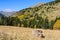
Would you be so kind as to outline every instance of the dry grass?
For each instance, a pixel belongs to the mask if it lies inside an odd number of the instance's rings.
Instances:
[[[42,29],[44,33],[45,37],[46,38],[42,38],[36,37],[33,35],[32,34],[32,30],[34,29],[28,28],[18,27],[6,26],[0,26],[0,40],[60,40],[60,30],[44,30]]]

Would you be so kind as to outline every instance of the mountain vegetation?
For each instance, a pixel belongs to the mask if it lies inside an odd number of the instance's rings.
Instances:
[[[28,8],[24,9],[21,10],[12,15],[8,17],[3,17],[1,20],[0,24],[3,25],[17,26],[21,27],[25,27],[36,28],[40,28],[49,29],[53,29],[53,26],[58,19],[60,19],[60,1],[58,0],[56,0],[51,2],[45,3],[36,4],[39,6],[32,6]]]

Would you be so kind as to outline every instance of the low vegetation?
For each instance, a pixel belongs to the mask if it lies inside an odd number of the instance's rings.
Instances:
[[[14,26],[0,26],[0,40],[60,40],[60,31],[59,30],[48,30],[48,29],[46,30],[46,29],[39,29],[43,31],[45,38],[37,37],[36,36],[32,35],[32,30],[34,30],[34,29],[31,29],[32,28],[14,27]],[[35,30],[36,30],[36,29]]]

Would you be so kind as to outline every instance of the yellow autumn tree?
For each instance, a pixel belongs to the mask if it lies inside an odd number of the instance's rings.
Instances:
[[[37,28],[35,24],[34,27],[35,30]]]
[[[26,17],[23,15],[21,15],[17,17],[21,20],[22,20]]]
[[[53,28],[54,29],[60,29],[60,20],[57,20],[54,25]]]

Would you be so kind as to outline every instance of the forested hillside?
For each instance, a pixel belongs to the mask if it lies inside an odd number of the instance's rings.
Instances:
[[[9,17],[7,17],[7,20],[5,17],[4,21],[4,25],[18,26],[23,27],[37,28],[51,29],[53,29],[53,25],[55,24],[56,20],[59,20],[60,18],[60,1],[58,0],[57,0],[50,2],[46,3],[42,3],[41,5],[41,3],[37,5],[39,6],[32,6],[28,8],[23,9],[17,12],[11,16]],[[6,21],[5,22],[5,20],[6,20]]]

